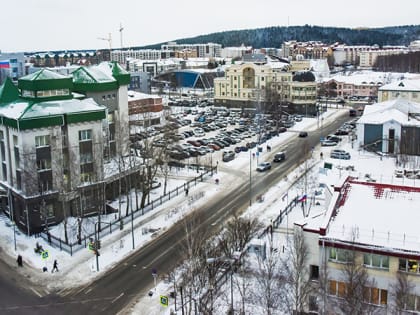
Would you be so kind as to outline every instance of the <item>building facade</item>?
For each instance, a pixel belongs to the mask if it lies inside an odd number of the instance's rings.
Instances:
[[[379,88],[378,95],[378,101],[382,102],[399,98],[403,98],[415,102],[420,102],[420,79],[415,79],[405,80],[403,79],[384,85]]]
[[[315,102],[316,104],[316,82],[309,82],[293,81],[294,75],[293,69],[288,64],[284,67],[274,67],[269,64],[257,64],[249,62],[248,63],[236,64],[226,68],[224,77],[214,79],[214,103],[220,106],[233,107],[256,111],[269,111],[284,110],[291,114],[296,112],[312,114],[316,113]]]
[[[417,209],[415,200],[420,194],[419,187],[401,186],[360,181],[348,177],[335,187],[332,199],[324,214],[295,223],[295,227],[303,233],[307,246],[311,248],[307,262],[309,278],[315,289],[309,297],[308,311],[314,314],[349,314],[344,311],[346,302],[361,307],[361,311],[382,314],[414,314],[420,310],[420,286],[419,277],[420,253],[417,242],[418,232],[416,226],[405,221],[403,225],[395,222],[395,216],[404,217]],[[406,288],[399,279],[406,279]],[[398,212],[395,207],[398,203]]]
[[[34,74],[19,78],[18,87],[7,81],[0,90],[0,114],[2,118],[0,129],[0,146],[2,167],[0,171],[0,185],[5,193],[1,203],[2,207],[10,216],[20,229],[30,234],[37,233],[62,220],[68,215],[85,216],[103,209],[96,196],[98,185],[103,182],[103,160],[104,143],[102,130],[103,122],[106,117],[106,108],[100,105],[90,98],[80,100],[72,97],[73,82],[71,78],[43,69]]]

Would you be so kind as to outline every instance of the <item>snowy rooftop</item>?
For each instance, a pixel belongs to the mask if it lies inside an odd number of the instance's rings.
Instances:
[[[163,97],[156,95],[143,93],[135,91],[130,90],[129,92],[128,90],[128,100],[130,101],[134,100],[149,99],[160,99]]]
[[[393,120],[405,125],[415,125],[420,126],[420,121],[408,115],[411,114],[420,114],[420,103],[412,102],[402,98],[396,99],[379,103],[368,106],[365,107],[363,116],[358,120],[358,123],[361,124],[371,123],[378,124]]]
[[[357,71],[352,73],[342,74],[336,75],[328,78],[324,78],[324,83],[332,80],[349,84],[360,85],[376,84],[379,85],[387,84],[405,78],[408,79],[414,79],[419,77],[418,75],[406,73],[394,73],[384,72],[362,71]],[[407,81],[412,81],[410,80],[404,80]]]
[[[384,90],[403,91],[420,91],[420,79],[416,79],[408,80],[410,79],[406,80],[399,80],[385,85],[380,88],[380,90]]]
[[[330,222],[327,233],[326,238],[330,238],[345,241],[352,241],[352,231],[356,230],[356,242],[372,246],[376,246],[420,252],[420,240],[418,232],[418,223],[420,219],[419,205],[420,201],[420,188],[389,185],[380,185],[372,183],[351,182],[344,204],[338,209],[338,213]],[[397,217],[406,219],[398,220]]]

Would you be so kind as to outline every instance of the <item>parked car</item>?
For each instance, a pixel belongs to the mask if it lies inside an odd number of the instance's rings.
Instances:
[[[342,140],[341,137],[334,135],[329,135],[325,138],[328,140],[330,140],[338,143],[339,142]]]
[[[223,162],[227,162],[233,160],[235,157],[235,153],[232,151],[225,151],[227,152],[223,152],[223,156],[222,158]]]
[[[349,160],[351,158],[350,153],[347,152],[343,150],[332,150],[330,154],[330,158],[336,159],[340,159]]]
[[[273,162],[280,162],[286,159],[286,155],[285,152],[279,152],[275,154],[274,157]]]
[[[325,139],[324,139],[320,141],[322,147],[323,146],[333,146],[337,145],[337,142],[331,140]]]
[[[267,170],[271,169],[271,163],[269,162],[262,162],[260,163],[259,163],[256,170],[260,172],[263,172]]]

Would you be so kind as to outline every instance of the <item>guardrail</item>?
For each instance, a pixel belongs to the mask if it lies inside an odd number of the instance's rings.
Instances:
[[[133,213],[129,212],[126,216],[122,216],[118,219],[111,222],[101,222],[102,225],[105,225],[105,228],[101,228],[99,232],[99,239],[116,231],[121,230],[124,225],[141,216],[153,210],[164,203],[181,194],[185,194],[185,190],[195,186],[204,181],[204,178],[210,174],[210,176],[217,172],[217,166],[206,168],[206,171],[202,173],[198,176],[188,181],[154,200],[153,200],[142,208],[133,209]],[[57,237],[49,233],[41,232],[38,236],[45,240],[51,246],[55,247],[72,255],[76,252],[87,247],[90,239],[94,239],[95,233],[85,235],[77,241],[69,244]]]

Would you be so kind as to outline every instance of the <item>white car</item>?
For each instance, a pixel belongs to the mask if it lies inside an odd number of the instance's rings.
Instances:
[[[269,162],[261,162],[263,163],[259,163],[256,170],[260,172],[261,172],[271,169],[271,163]]]

